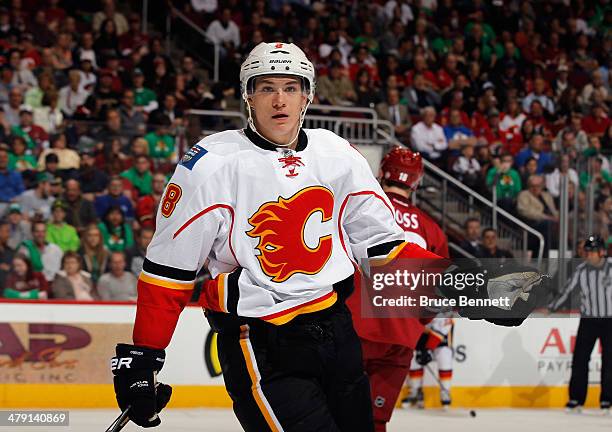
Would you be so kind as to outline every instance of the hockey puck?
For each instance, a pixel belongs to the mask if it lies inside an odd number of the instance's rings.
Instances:
[[[470,410],[469,413],[472,418],[476,417],[476,411],[474,410]]]

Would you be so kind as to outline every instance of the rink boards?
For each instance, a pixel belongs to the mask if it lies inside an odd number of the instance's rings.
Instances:
[[[61,304],[0,302],[0,407],[111,407],[115,405],[109,361],[117,342],[130,342],[135,306],[125,304]],[[452,394],[455,406],[478,407],[560,407],[566,402],[572,353],[578,318],[531,318],[518,328],[499,327],[480,321],[456,320],[454,335],[455,357]],[[175,407],[226,407],[232,404],[225,391],[216,354],[216,340],[199,308],[189,306],[182,315],[167,354],[166,364],[159,376],[160,381],[172,384],[175,389],[171,404]],[[596,345],[591,360],[590,382],[598,382],[601,363],[600,350]],[[434,379],[426,372],[426,397],[433,406],[438,400]],[[593,385],[586,405],[596,406],[599,386]]]

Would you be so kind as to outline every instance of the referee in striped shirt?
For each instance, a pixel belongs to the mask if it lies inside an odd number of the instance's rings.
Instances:
[[[564,303],[576,287],[580,287],[581,296],[581,317],[576,337],[572,361],[572,369],[569,387],[569,401],[566,406],[570,410],[580,411],[586,399],[588,382],[588,366],[593,348],[599,338],[602,348],[601,388],[600,406],[603,411],[609,414],[612,397],[612,258],[605,257],[605,244],[600,236],[589,236],[584,245],[585,261],[578,266],[559,297],[550,304],[549,309],[554,312]]]

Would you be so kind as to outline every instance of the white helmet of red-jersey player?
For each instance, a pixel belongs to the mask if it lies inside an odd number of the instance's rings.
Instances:
[[[249,126],[259,134],[255,126],[252,116],[252,111],[248,98],[254,87],[253,78],[269,75],[283,75],[294,76],[302,79],[303,90],[307,95],[307,102],[300,114],[300,123],[298,129],[298,134],[303,123],[305,114],[309,104],[313,101],[315,90],[315,72],[313,64],[309,61],[305,54],[297,45],[290,43],[275,42],[269,43],[262,42],[251,51],[241,66],[240,73],[240,79],[241,93],[247,107]],[[282,146],[288,146],[297,138],[297,133],[291,142],[284,144],[276,144]]]

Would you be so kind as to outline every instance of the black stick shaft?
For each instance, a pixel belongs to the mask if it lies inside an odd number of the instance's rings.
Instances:
[[[127,424],[130,420],[128,413],[130,407],[128,406],[113,422],[107,429],[105,432],[118,432],[122,430]]]

